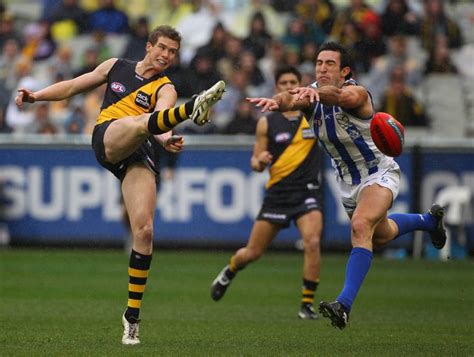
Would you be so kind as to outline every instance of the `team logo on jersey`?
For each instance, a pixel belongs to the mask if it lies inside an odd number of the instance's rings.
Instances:
[[[351,138],[353,141],[360,137],[361,135],[359,131],[355,128],[354,127],[350,127],[346,129],[348,134]]]
[[[142,91],[138,91],[138,92],[135,99],[135,104],[147,110],[149,110],[151,107],[151,95],[148,94]]]
[[[291,134],[287,132],[282,132],[284,133],[278,133],[275,137],[275,141],[278,143],[286,142],[290,140],[291,138]]]
[[[126,87],[122,84],[118,82],[114,82],[112,83],[111,83],[110,87],[112,90],[113,91],[119,93],[124,93],[126,91]]]
[[[345,114],[340,112],[335,114],[335,118],[339,125],[346,131],[349,136],[353,141],[361,137],[361,133],[360,132],[350,121],[349,117]]]

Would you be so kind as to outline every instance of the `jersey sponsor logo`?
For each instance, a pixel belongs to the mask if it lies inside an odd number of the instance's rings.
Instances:
[[[279,133],[275,135],[275,141],[278,143],[286,142],[290,140],[291,138],[291,134],[287,132],[282,132],[284,133]]]
[[[142,91],[139,91],[135,99],[135,104],[147,110],[149,110],[151,106],[151,95],[148,94]]]
[[[307,128],[302,130],[302,135],[303,139],[314,139],[315,137],[313,130],[311,128]]]
[[[126,87],[122,84],[118,82],[114,82],[112,83],[111,83],[110,87],[112,90],[113,91],[119,93],[124,93],[126,91]]]

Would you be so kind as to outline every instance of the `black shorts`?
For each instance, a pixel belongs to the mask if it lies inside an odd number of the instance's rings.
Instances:
[[[101,165],[112,173],[121,181],[122,181],[129,166],[135,163],[142,163],[152,171],[158,178],[159,172],[159,159],[157,153],[159,145],[151,135],[141,146],[131,155],[125,159],[115,164],[106,161],[105,156],[105,149],[103,140],[104,138],[105,132],[110,124],[116,120],[111,120],[95,126],[92,136],[92,146],[97,160]]]
[[[319,194],[314,192],[308,192],[308,194],[298,203],[291,205],[284,205],[280,203],[274,203],[269,199],[265,199],[261,209],[257,217],[257,220],[263,220],[280,225],[284,228],[288,227],[293,219],[294,223],[300,217],[311,211],[316,210],[322,211],[321,199]]]

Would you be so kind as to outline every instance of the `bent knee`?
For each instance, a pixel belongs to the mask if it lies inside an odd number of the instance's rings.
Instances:
[[[259,259],[263,254],[263,250],[262,249],[248,248],[246,253],[247,257],[248,260],[252,262]]]
[[[373,231],[373,228],[371,223],[369,219],[363,218],[353,218],[352,222],[351,223],[352,235],[355,236],[363,236],[367,234],[369,232]]]
[[[364,245],[372,242],[372,238],[374,231],[374,226],[370,220],[363,218],[357,218],[352,220],[351,224],[351,228],[352,232],[351,233],[352,241],[353,245]]]

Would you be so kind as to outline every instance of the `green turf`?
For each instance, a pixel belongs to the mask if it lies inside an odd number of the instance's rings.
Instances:
[[[419,261],[388,261],[377,257],[352,310],[350,325],[343,331],[333,329],[327,320],[301,321],[296,317],[300,296],[302,255],[270,252],[239,275],[222,301],[216,303],[210,299],[209,287],[216,274],[228,260],[230,252],[156,252],[142,308],[141,346],[121,346],[121,318],[126,302],[127,277],[126,273],[128,258],[122,251],[92,250],[30,250],[10,249],[0,251],[0,356],[107,356],[130,355],[166,356],[468,356],[474,355],[474,325],[472,318],[474,302],[474,261],[433,262]],[[316,299],[334,299],[342,286],[346,260],[344,256],[324,255],[320,288]]]

